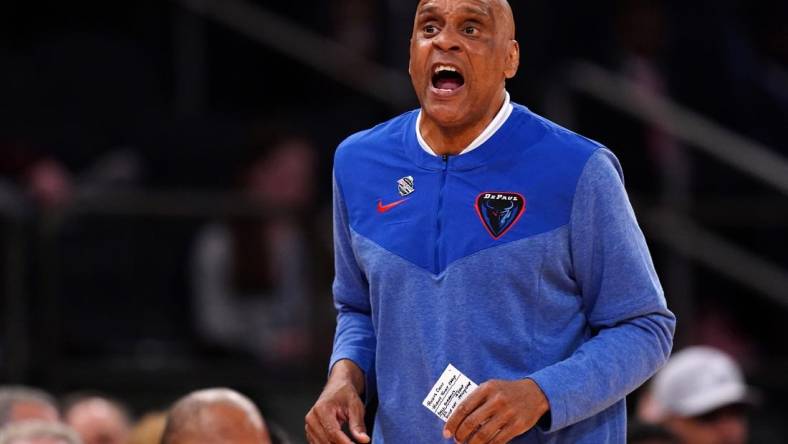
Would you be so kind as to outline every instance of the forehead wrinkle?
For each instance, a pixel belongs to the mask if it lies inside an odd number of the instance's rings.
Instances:
[[[483,16],[494,16],[491,12],[491,8],[485,4],[485,7],[480,7],[465,5],[457,9],[461,12]]]
[[[511,7],[508,0],[476,0],[474,5],[470,5],[466,4],[458,7],[460,11],[490,18],[495,22],[501,22],[502,26],[501,30],[507,39],[515,39],[515,28],[513,14]],[[418,5],[416,17],[426,14],[434,13],[440,10],[439,6],[435,4],[438,0],[421,0]]]
[[[427,6],[419,7],[419,8],[417,12],[417,15],[419,15],[431,13],[435,12],[438,10],[437,6],[433,5],[425,5]]]
[[[493,15],[491,10],[492,8],[484,1],[477,0],[474,2],[479,4],[478,6],[474,5],[463,5],[455,8],[458,10],[464,12],[472,13],[480,15]],[[434,12],[440,9],[436,4],[436,0],[422,0],[418,7],[418,14]]]

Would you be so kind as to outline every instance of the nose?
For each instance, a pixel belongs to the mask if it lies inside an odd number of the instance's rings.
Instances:
[[[457,32],[449,27],[444,28],[441,32],[432,39],[433,45],[438,49],[445,52],[455,51],[459,51],[461,49],[459,43],[459,36]]]

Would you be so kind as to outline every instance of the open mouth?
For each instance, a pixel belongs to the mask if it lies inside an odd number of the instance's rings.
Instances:
[[[432,82],[433,87],[439,90],[449,92],[457,90],[464,85],[464,78],[460,72],[455,67],[448,65],[438,65],[433,69]]]

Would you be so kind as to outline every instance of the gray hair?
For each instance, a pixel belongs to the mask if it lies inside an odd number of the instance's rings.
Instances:
[[[55,423],[39,421],[23,421],[6,427],[0,434],[0,444],[14,444],[17,440],[41,438],[47,438],[58,439],[67,444],[83,444],[81,439],[71,428],[59,423]]]
[[[22,386],[0,386],[0,426],[6,425],[14,405],[19,402],[33,402],[49,406],[58,412],[57,404],[53,396],[42,390],[30,387]]]

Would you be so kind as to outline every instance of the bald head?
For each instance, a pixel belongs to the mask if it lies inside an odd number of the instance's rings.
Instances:
[[[270,444],[270,438],[264,420],[255,405],[247,398],[237,392],[227,389],[210,389],[194,392],[179,400],[170,410],[161,444],[216,444],[232,442],[238,444]]]
[[[515,39],[515,24],[512,10],[510,4],[505,0],[495,0],[492,2],[497,4],[497,9],[500,15],[502,27],[502,32],[506,39]]]
[[[512,10],[508,0],[483,0],[484,3],[488,3],[496,20],[498,31],[503,39],[510,40],[515,39],[515,24]]]
[[[109,399],[98,396],[85,396],[74,400],[65,412],[65,420],[80,436],[85,444],[123,444],[127,442],[130,430],[130,419],[124,407],[118,403]]]

